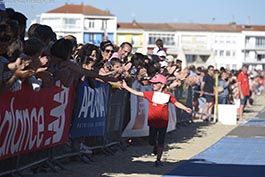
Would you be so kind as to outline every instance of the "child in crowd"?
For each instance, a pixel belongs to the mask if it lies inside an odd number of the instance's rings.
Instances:
[[[99,69],[99,75],[106,76],[111,76],[115,78],[116,78],[120,77],[123,71],[122,62],[119,58],[113,58],[111,59],[110,60],[110,61],[105,62],[103,67]]]
[[[177,107],[189,113],[193,112],[192,111],[191,109],[185,106],[176,100],[176,98],[170,93],[165,91],[166,87],[167,80],[166,77],[161,74],[157,74],[157,75],[153,77],[150,81],[151,82],[153,87],[153,91],[140,92],[129,87],[125,81],[123,81],[123,88],[130,92],[131,93],[145,98],[148,100],[149,104],[148,122],[149,128],[149,141],[150,145],[154,146],[153,152],[156,156],[157,155],[155,163],[155,166],[159,166],[162,165],[161,159],[163,151],[166,133],[169,119],[168,112],[168,103],[172,103]]]

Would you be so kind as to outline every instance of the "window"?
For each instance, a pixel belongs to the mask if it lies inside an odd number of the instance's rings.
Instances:
[[[256,46],[264,46],[265,48],[265,37],[257,37],[256,40]]]
[[[51,17],[47,18],[43,18],[42,21],[43,24],[46,24],[53,27],[53,28],[62,27],[60,26],[61,24],[61,20],[58,16],[58,18],[56,17],[52,18],[54,17]]]
[[[232,54],[231,53],[228,49],[226,52],[226,56],[228,57]]]
[[[220,56],[224,56],[224,50],[221,50],[220,52]]]
[[[181,38],[181,42],[184,43],[192,43],[192,36],[182,36]]]
[[[187,63],[191,63],[195,62],[195,55],[186,55],[186,57]]]
[[[131,41],[132,45],[141,45],[141,43],[140,36],[132,36],[132,37]]]
[[[215,50],[214,53],[215,56],[219,55],[218,54],[218,50]]]
[[[89,21],[89,28],[94,28],[95,24],[94,25],[94,21]]]
[[[159,34],[151,33],[149,34],[148,43],[150,45],[155,45],[155,43],[157,39],[161,39],[163,41],[164,45],[175,45],[175,35],[173,34]]]
[[[107,27],[107,20],[102,20],[102,29],[106,29]]]
[[[84,22],[84,27],[86,30],[91,29],[93,29],[95,27],[94,20],[92,19],[85,19]]]
[[[250,42],[250,37],[246,37],[246,44],[249,44]]]
[[[257,55],[257,60],[260,61],[263,59],[265,59],[265,55],[263,54],[259,54],[261,55]]]
[[[249,51],[246,51],[245,53],[245,57],[248,58],[249,58]]]
[[[92,44],[95,39],[95,35],[91,33],[89,36],[89,43],[90,41]]]
[[[63,21],[64,27],[69,29],[70,28],[75,28],[79,26],[79,24],[80,20],[76,18],[63,18]]]
[[[196,36],[196,42],[199,43],[206,43],[207,41],[207,37],[205,36]]]

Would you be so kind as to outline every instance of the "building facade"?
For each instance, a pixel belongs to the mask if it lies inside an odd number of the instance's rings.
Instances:
[[[50,25],[59,38],[69,34],[74,35],[79,43],[92,43],[97,45],[102,41],[108,39],[118,45],[125,41],[132,43],[133,47],[133,52],[140,52],[146,54],[152,54],[152,51],[155,46],[155,41],[159,38],[163,40],[166,53],[182,60],[184,66],[194,65],[211,64],[218,68],[223,67],[231,69],[240,69],[243,64],[248,64],[253,69],[265,69],[265,26],[249,25],[238,25],[234,23],[224,25],[206,24],[192,24],[160,23],[139,23],[135,21],[128,23],[117,23],[116,16],[107,11],[101,10],[91,6],[82,4],[81,5],[65,4],[65,5],[41,14],[40,23]]]
[[[137,36],[142,36],[143,41],[140,51],[145,51],[145,53],[150,54],[155,46],[155,41],[159,38],[164,41],[164,46],[168,54],[172,55],[182,60],[184,65],[188,66],[192,64],[196,65],[200,65],[204,64],[209,65],[213,65],[218,68],[223,67],[230,69],[240,69],[243,64],[248,64],[251,69],[265,69],[265,26],[252,25],[247,27],[233,23],[225,25],[197,24],[173,24],[163,23],[159,24],[141,23],[134,22],[130,23],[118,23],[117,38],[122,35],[123,39],[127,39],[128,42],[133,41],[133,31],[142,31],[142,35],[138,32]],[[139,50],[138,46],[134,46],[134,51]],[[125,38],[124,34],[128,34]]]
[[[81,5],[65,4],[65,5],[41,14],[40,21],[41,24],[45,24],[51,26],[54,31],[57,35],[57,38],[60,38],[64,36],[69,34],[74,35],[77,39],[78,43],[89,43],[98,44],[102,41],[108,39],[115,43],[115,39],[117,20],[116,16],[109,13],[111,12],[101,10],[91,6],[82,4]]]

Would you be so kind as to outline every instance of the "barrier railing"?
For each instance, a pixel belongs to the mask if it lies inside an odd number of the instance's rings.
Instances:
[[[0,176],[13,173],[19,174],[21,170],[39,165],[44,164],[54,171],[64,168],[59,160],[66,157],[74,156],[78,156],[85,162],[92,160],[84,153],[80,152],[80,143],[84,143],[91,150],[99,149],[108,154],[114,154],[110,147],[115,144],[119,145],[123,137],[131,137],[148,136],[147,118],[148,106],[146,100],[140,99],[124,90],[110,88],[108,84],[96,82],[96,88],[91,88],[88,81],[83,82],[70,88],[65,88],[58,82],[53,88],[43,89],[39,92],[33,92],[29,86],[23,85],[22,91],[6,93],[0,96]],[[186,115],[177,109],[172,105],[169,109],[169,114],[170,118],[168,131],[175,130],[177,122],[184,122],[192,119],[191,115]],[[197,92],[189,88],[185,105],[192,108],[193,93]],[[143,86],[135,80],[132,87],[141,91],[151,90],[151,86]],[[172,94],[178,98],[177,90]],[[198,114],[195,110],[194,113]]]

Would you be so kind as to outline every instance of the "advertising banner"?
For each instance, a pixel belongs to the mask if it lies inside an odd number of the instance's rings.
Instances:
[[[78,86],[78,92],[77,105],[71,130],[71,137],[75,138],[85,136],[103,136],[105,131],[106,123],[107,108],[108,104],[109,90],[109,85],[95,80],[96,87],[94,88],[90,87],[87,78]]]
[[[122,137],[139,137],[148,136],[149,134],[149,126],[147,125],[148,121],[148,102],[145,98],[136,96],[133,94],[131,94],[131,117],[130,121],[126,127],[122,134]],[[170,131],[175,130],[176,124],[176,109],[174,105],[170,103],[169,104],[169,123],[167,131],[169,132]],[[141,84],[137,81],[136,81],[132,84],[132,88],[141,91],[148,91],[152,90],[152,86],[150,85],[145,86]]]
[[[12,92],[5,92],[0,95],[0,160],[14,156],[22,153],[26,153],[46,148],[65,143],[68,140],[71,120],[73,96],[74,92],[73,87],[67,88],[61,85],[59,81],[51,88],[43,88],[38,92],[34,92],[31,87],[27,82],[23,83],[23,87],[20,91]]]

